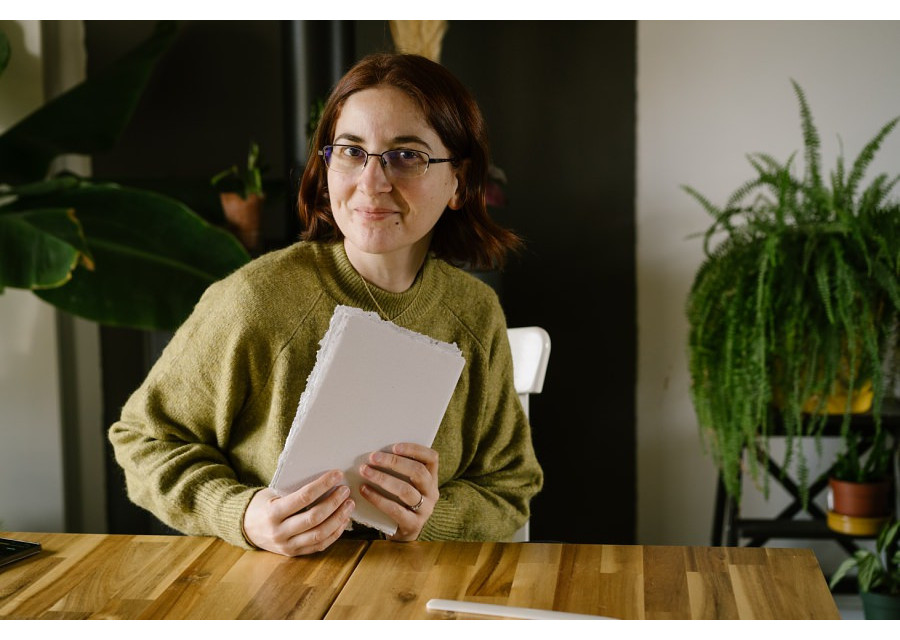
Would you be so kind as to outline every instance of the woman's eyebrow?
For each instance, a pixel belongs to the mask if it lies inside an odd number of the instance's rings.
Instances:
[[[402,144],[417,143],[422,145],[428,151],[432,151],[432,149],[428,143],[417,135],[403,135],[395,137],[391,140],[391,144],[395,145]],[[334,140],[345,140],[352,143],[359,144],[364,143],[364,139],[357,135],[350,133],[342,133],[335,136]]]
[[[334,139],[335,141],[343,139],[354,143],[362,143],[365,141],[361,137],[348,133],[344,133],[342,134],[336,135]]]
[[[425,147],[428,151],[432,151],[430,145],[424,140],[417,136],[413,135],[409,135],[407,136],[399,136],[394,138],[392,142],[396,144],[406,144],[414,142],[420,144]]]

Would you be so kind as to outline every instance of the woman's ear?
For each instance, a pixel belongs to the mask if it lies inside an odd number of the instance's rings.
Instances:
[[[452,210],[461,210],[465,202],[466,196],[465,181],[466,169],[468,164],[465,160],[455,171],[455,177],[457,182],[455,191],[449,201],[447,206]]]
[[[460,210],[464,203],[464,196],[462,192],[462,188],[463,187],[459,186],[454,194],[449,201],[448,206],[451,210]]]

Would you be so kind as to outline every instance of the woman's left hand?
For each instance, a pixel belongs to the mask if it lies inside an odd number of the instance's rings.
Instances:
[[[438,454],[434,449],[411,443],[399,443],[391,446],[391,452],[375,451],[369,455],[368,463],[360,466],[360,472],[367,484],[361,485],[360,493],[377,508],[398,523],[398,530],[389,539],[396,541],[409,541],[417,539],[422,529],[430,516],[439,497],[438,482]],[[396,497],[395,499],[383,495],[368,485],[373,485]]]

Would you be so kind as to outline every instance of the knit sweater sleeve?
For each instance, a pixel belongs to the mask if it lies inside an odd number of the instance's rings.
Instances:
[[[462,417],[461,430],[464,448],[472,453],[454,477],[440,485],[440,497],[420,536],[422,540],[447,539],[470,540],[508,540],[530,517],[530,501],[542,488],[543,474],[533,448],[530,426],[514,387],[512,361],[505,321],[500,311],[498,322],[485,342],[486,356],[472,363],[467,392],[470,399],[479,399],[477,408]]]
[[[252,333],[238,308],[242,303],[242,296],[234,291],[233,280],[230,285],[216,283],[205,293],[191,317],[180,327],[143,383],[131,396],[123,408],[120,419],[108,431],[118,462],[124,471],[129,499],[150,511],[167,524],[187,534],[217,536],[235,545],[249,547],[242,533],[243,515],[251,498],[259,488],[240,482],[226,454],[233,433],[235,417],[248,399],[254,376],[260,375],[262,358],[254,358]]]

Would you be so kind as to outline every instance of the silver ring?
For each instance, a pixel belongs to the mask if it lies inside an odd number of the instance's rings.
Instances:
[[[425,497],[424,494],[420,494],[420,499],[416,505],[407,507],[410,511],[415,512],[416,512],[420,509],[424,502]]]

